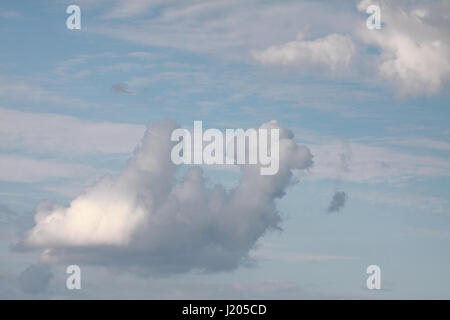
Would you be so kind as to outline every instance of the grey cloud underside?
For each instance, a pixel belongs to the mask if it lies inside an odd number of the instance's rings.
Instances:
[[[48,287],[52,278],[53,278],[53,274],[50,270],[49,266],[45,265],[31,265],[22,272],[19,277],[19,281],[21,290],[25,293],[32,294],[37,294],[45,291]]]
[[[0,204],[0,238],[4,239],[9,237],[16,233],[16,232],[20,234],[31,226],[32,220],[29,213],[19,212],[13,210],[9,207],[1,203]]]
[[[309,168],[312,164],[312,156],[308,148],[296,144],[290,131],[279,127],[277,122],[264,123],[263,128],[280,128],[280,168],[277,174],[270,176],[261,176],[259,164],[242,166],[239,184],[234,189],[226,190],[220,183],[211,187],[206,183],[201,167],[190,167],[180,181],[176,180],[177,167],[170,161],[170,154],[175,142],[170,142],[170,135],[177,125],[174,121],[166,120],[149,126],[140,144],[126,167],[117,179],[106,177],[70,203],[68,208],[49,202],[43,202],[37,206],[35,214],[35,226],[24,234],[21,248],[44,249],[41,258],[44,262],[63,262],[79,264],[96,264],[126,269],[146,274],[179,273],[191,270],[214,271],[230,270],[251,261],[247,255],[258,239],[270,230],[279,229],[281,220],[275,201],[284,195],[288,186],[292,184],[292,170]]]

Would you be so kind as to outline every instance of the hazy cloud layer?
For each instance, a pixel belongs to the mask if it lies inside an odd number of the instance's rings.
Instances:
[[[117,179],[106,177],[71,202],[68,208],[49,202],[43,202],[37,206],[35,214],[35,226],[24,235],[22,247],[44,249],[42,260],[48,262],[59,262],[70,261],[80,263],[106,264],[110,266],[121,266],[152,273],[166,273],[183,272],[195,269],[211,271],[230,270],[247,261],[249,252],[257,240],[268,231],[279,227],[281,219],[274,200],[282,197],[291,183],[292,170],[309,168],[312,164],[312,155],[306,147],[299,146],[294,142],[292,133],[273,122],[262,124],[263,128],[280,128],[280,171],[274,176],[260,176],[260,165],[242,166],[239,184],[233,190],[227,190],[221,185],[208,186],[199,167],[189,168],[180,181],[175,181],[176,167],[170,160],[170,153],[174,144],[169,138],[171,133],[178,125],[168,120],[150,125],[139,147]]]

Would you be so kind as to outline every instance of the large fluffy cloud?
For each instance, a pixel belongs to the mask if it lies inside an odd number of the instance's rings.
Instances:
[[[446,82],[450,79],[450,31],[449,24],[450,4],[446,1],[429,2],[425,3],[406,1],[380,1],[381,17],[384,27],[380,30],[369,30],[365,28],[358,29],[358,34],[366,43],[380,48],[380,54],[377,61],[379,74],[384,78],[390,81],[397,87],[399,94],[403,96],[408,95],[434,94],[441,90]],[[368,0],[362,0],[357,7],[363,12],[372,2]]]
[[[292,181],[292,170],[309,168],[312,164],[312,156],[308,148],[297,145],[293,140],[293,134],[274,122],[264,123],[263,128],[280,128],[280,168],[277,174],[270,176],[261,176],[259,165],[241,166],[241,177],[239,183],[234,189],[226,190],[222,185],[208,186],[200,167],[189,168],[180,181],[176,179],[177,168],[169,159],[174,142],[170,142],[170,134],[178,126],[174,122],[167,120],[149,126],[140,145],[126,167],[117,178],[106,177],[72,201],[68,207],[49,202],[43,202],[37,206],[35,214],[35,226],[25,234],[21,245],[27,248],[43,248],[42,261],[49,262],[89,263],[131,268],[152,273],[184,272],[193,269],[211,271],[232,269],[247,261],[249,251],[260,237],[270,230],[278,228],[281,218],[276,206],[276,199],[281,198]]]
[[[394,1],[380,0],[375,2],[370,0],[361,0],[356,8],[364,14],[370,5],[376,4],[380,6],[382,27],[380,30],[369,30],[366,26],[365,15],[351,17],[354,26],[352,31],[348,32],[339,27],[332,33],[320,38],[316,37],[312,40],[305,40],[301,34],[298,39],[278,45],[272,45],[263,50],[252,50],[252,57],[264,65],[285,66],[289,67],[298,66],[310,72],[316,72],[318,66],[341,71],[346,67],[354,72],[358,79],[373,79],[375,72],[377,81],[387,82],[396,89],[397,94],[403,97],[410,96],[431,95],[442,91],[448,84],[450,77],[450,23],[449,19],[450,5],[449,1],[436,1],[423,3],[415,1],[404,0]],[[336,9],[336,17],[342,17],[343,13]]]

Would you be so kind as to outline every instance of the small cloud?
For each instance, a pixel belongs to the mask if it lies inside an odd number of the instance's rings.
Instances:
[[[345,205],[347,199],[347,195],[346,193],[342,191],[343,192],[335,192],[329,206],[327,210],[329,213],[333,212],[337,212],[341,210]]]
[[[347,66],[355,53],[355,46],[350,36],[335,34],[331,34],[325,37],[310,41],[302,39],[302,34],[299,34],[296,40],[277,46],[273,46],[261,51],[256,50],[252,51],[253,58],[263,64],[269,65],[290,66],[295,66],[304,67],[310,65],[325,66],[333,70],[343,66]]]
[[[133,92],[129,90],[128,85],[124,83],[117,83],[112,85],[112,90],[117,93],[122,94],[133,94]]]
[[[32,265],[27,268],[20,274],[19,279],[21,290],[25,293],[33,294],[37,294],[45,291],[48,287],[50,282],[53,277],[53,273],[51,272],[49,267],[45,265]]]

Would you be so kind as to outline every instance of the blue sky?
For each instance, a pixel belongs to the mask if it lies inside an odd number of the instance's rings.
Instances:
[[[86,0],[75,2],[81,9],[81,30],[66,29],[68,1],[23,1],[3,1],[0,7],[0,244],[0,297],[5,298],[319,298],[450,298],[450,188],[450,131],[449,122],[450,33],[447,2],[372,2],[381,6],[382,30],[367,30],[365,9],[371,1],[160,1]],[[65,290],[66,262],[48,263],[39,258],[44,248],[24,252],[13,248],[34,225],[35,206],[47,199],[65,206],[107,174],[117,177],[143,136],[147,124],[169,118],[189,129],[197,119],[210,128],[253,128],[273,119],[294,133],[296,143],[307,146],[314,157],[314,167],[293,172],[299,182],[287,188],[285,197],[276,200],[282,230],[265,233],[248,252],[254,263],[223,272],[205,272],[197,269],[162,276],[138,274],[113,262],[97,264],[87,258],[78,263],[82,269],[83,289],[76,292]],[[44,265],[54,275],[41,291],[33,295],[20,287],[18,278],[31,265]],[[209,183],[222,183],[227,189],[237,185],[241,174],[228,168],[202,166]],[[373,263],[382,269],[382,290],[367,290],[365,269]],[[326,212],[332,197],[337,191],[345,192],[348,198],[339,212]]]

